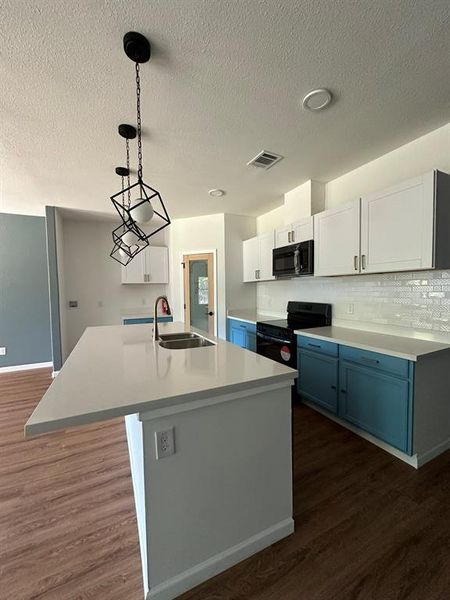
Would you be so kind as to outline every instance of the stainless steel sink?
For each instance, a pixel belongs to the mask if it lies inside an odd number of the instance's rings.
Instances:
[[[190,338],[184,339],[178,339],[164,340],[164,339],[159,342],[159,345],[164,348],[173,350],[178,349],[190,349],[211,346],[215,344],[199,336],[194,335]]]
[[[160,340],[164,341],[181,340],[198,338],[201,337],[194,333],[190,332],[180,332],[178,333],[166,334],[162,334],[159,336]]]

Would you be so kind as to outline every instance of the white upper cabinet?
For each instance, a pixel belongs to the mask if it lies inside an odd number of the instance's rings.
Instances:
[[[243,281],[246,282],[257,281],[257,271],[259,267],[259,245],[258,238],[254,237],[243,242]]]
[[[319,276],[345,275],[359,273],[360,263],[359,259],[360,251],[360,198],[353,201],[315,215],[314,216],[314,252],[315,258],[314,275]]]
[[[259,248],[259,265],[258,280],[272,280],[276,278],[272,275],[273,270],[273,252],[275,239],[274,238],[274,232],[272,231],[258,236]]]
[[[122,267],[122,283],[127,284],[140,284],[144,283],[165,284],[169,282],[168,247],[163,247],[149,246],[138,254],[126,267]]]
[[[314,233],[313,216],[300,219],[282,228],[276,230],[275,235],[275,243],[277,248],[292,244],[314,239]]]
[[[272,273],[272,253],[275,241],[275,233],[272,231],[252,238],[243,242],[243,281],[246,282],[275,279]]]
[[[434,173],[430,172],[422,176],[412,179],[385,190],[363,197],[361,201],[361,272],[372,273],[433,268],[434,206]]]

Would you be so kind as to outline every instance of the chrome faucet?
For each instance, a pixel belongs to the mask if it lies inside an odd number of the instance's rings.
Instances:
[[[167,297],[163,295],[161,295],[156,298],[154,305],[154,318],[153,337],[153,341],[155,341],[159,340],[158,320],[157,313],[158,304],[160,300],[164,300],[166,302],[167,308],[167,315],[169,316],[171,315],[171,311],[169,303]]]

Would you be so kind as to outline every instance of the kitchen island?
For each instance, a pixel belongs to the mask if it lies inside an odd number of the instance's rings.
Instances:
[[[25,426],[26,436],[44,433],[121,416],[125,417],[138,525],[145,597],[149,599],[170,600],[201,582],[293,532],[292,505],[291,422],[291,387],[297,371],[206,334],[212,345],[187,349],[167,349],[152,340],[152,324],[88,328]],[[165,323],[160,326],[161,335],[189,330],[181,323]]]

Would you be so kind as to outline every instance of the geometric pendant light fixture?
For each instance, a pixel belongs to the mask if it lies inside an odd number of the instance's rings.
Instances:
[[[110,256],[124,266],[125,266],[141,251],[148,245],[148,241],[143,241],[134,230],[134,225],[126,214],[126,208],[129,208],[131,204],[130,179],[130,161],[129,140],[136,138],[136,129],[132,125],[122,124],[118,127],[119,135],[126,139],[126,167],[116,167],[115,171],[121,178],[122,183],[121,188],[121,198],[120,205],[122,209],[121,217],[122,223],[112,232],[113,246]],[[127,188],[125,188],[125,178],[127,181]]]
[[[126,55],[135,63],[136,81],[136,98],[137,130],[129,126],[119,126],[119,132],[127,141],[127,152],[129,148],[129,139],[133,139],[137,135],[137,159],[138,164],[137,173],[137,181],[130,185],[129,163],[128,167],[127,186],[111,196],[111,200],[122,221],[122,225],[113,232],[114,246],[111,256],[117,260],[117,255],[122,250],[130,261],[144,247],[148,245],[149,238],[168,226],[171,222],[160,193],[143,180],[142,151],[141,91],[140,82],[140,64],[147,62],[150,58],[151,52],[150,42],[141,34],[136,32],[128,32],[124,37],[123,42]],[[135,136],[131,132],[130,127],[135,131]]]

